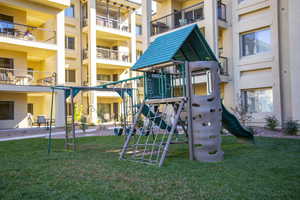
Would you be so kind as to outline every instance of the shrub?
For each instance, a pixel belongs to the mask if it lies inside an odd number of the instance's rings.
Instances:
[[[279,124],[279,122],[277,118],[273,115],[272,116],[268,116],[265,118],[266,124],[266,128],[270,129],[271,130],[275,130],[276,128]]]
[[[298,121],[292,120],[288,120],[288,121],[284,123],[283,130],[286,135],[297,135],[297,134],[299,130],[299,125]]]

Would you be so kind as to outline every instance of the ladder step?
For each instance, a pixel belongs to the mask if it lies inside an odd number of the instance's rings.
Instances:
[[[134,144],[132,145],[130,146],[161,146],[162,147],[166,144]]]

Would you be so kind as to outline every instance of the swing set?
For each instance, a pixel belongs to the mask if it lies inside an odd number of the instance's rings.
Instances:
[[[118,128],[115,122],[114,133],[116,135],[122,135],[123,133],[128,134],[129,127],[133,121],[133,117],[137,111],[138,105],[140,102],[139,96],[141,95],[137,88],[138,82],[142,81],[144,77],[142,76],[137,76],[137,77],[126,79],[120,81],[116,81],[93,87],[77,86],[57,86],[51,87],[52,92],[51,97],[50,122],[48,140],[48,155],[52,149],[52,141],[53,137],[52,133],[53,123],[52,125],[54,102],[54,95],[55,91],[59,90],[64,91],[64,100],[65,108],[64,112],[65,120],[65,135],[64,148],[67,150],[71,150],[76,151],[78,145],[77,138],[75,118],[75,107],[74,98],[81,92],[97,91],[112,92],[116,92],[120,96],[122,100],[121,124]],[[68,120],[67,105],[68,98],[70,101],[70,110],[71,120]]]

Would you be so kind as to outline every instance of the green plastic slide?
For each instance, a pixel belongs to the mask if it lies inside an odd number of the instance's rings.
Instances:
[[[222,111],[223,109],[222,116],[222,123],[223,127],[233,135],[239,138],[245,139],[249,140],[254,141],[254,138],[252,132],[241,125],[241,124],[237,118],[225,108],[225,107],[222,103]]]

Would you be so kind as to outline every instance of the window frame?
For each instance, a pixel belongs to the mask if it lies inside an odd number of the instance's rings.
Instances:
[[[7,112],[3,112],[1,113],[8,114],[8,116],[9,117],[5,118],[0,115],[0,120],[14,120],[15,116],[14,117],[15,103],[14,101],[0,101],[0,104],[4,104],[4,106],[6,102],[7,104],[7,106],[6,106],[8,110]],[[12,107],[10,108],[9,106],[11,105]]]
[[[76,69],[65,69],[65,82],[70,83],[76,83]],[[74,81],[69,81],[71,80],[70,76],[71,78],[70,72],[71,70],[71,73],[74,73]]]
[[[34,115],[34,104],[32,103],[27,103],[27,113],[31,113],[29,114]],[[32,112],[30,112],[31,109]]]
[[[76,38],[73,36],[66,35],[65,38],[65,49],[70,50],[75,50],[76,48]],[[70,45],[69,44],[70,40],[68,39],[73,39],[74,44],[73,42],[73,47],[74,48],[70,48],[70,46],[72,47],[72,45]]]
[[[75,6],[76,5],[72,4],[67,8],[66,8],[64,12],[65,16],[65,17],[74,18],[75,18]],[[69,10],[72,9],[72,15],[68,15],[67,12],[68,14],[67,10]]]
[[[257,29],[250,31],[244,32],[239,34],[239,38],[240,58],[244,58],[246,57],[259,55],[268,53],[272,52],[272,31],[271,27],[267,26],[269,27],[265,27]],[[267,31],[265,30],[269,30],[270,38],[270,45],[268,50],[266,51],[258,52],[251,54],[247,55],[245,54],[244,56],[244,49],[243,36],[247,35],[254,34],[254,49],[256,49],[257,51],[256,36],[257,38],[256,34],[263,31]]]
[[[241,104],[244,110],[248,113],[256,114],[267,113],[273,113],[274,111],[274,103],[273,88],[272,88],[266,87],[268,88],[253,88],[245,89],[241,90],[241,102],[242,100]],[[253,93],[254,98],[256,98],[258,97],[256,92],[261,91],[268,91],[266,90],[271,90],[272,97],[270,102],[271,104],[271,110],[269,111],[260,111],[256,106],[259,105],[259,103],[257,104],[258,105],[254,104],[254,111],[249,111],[249,108],[251,104],[249,104],[249,100],[251,95],[249,95],[250,92]],[[260,99],[257,99],[258,102]],[[255,100],[256,102],[256,99]]]
[[[136,34],[137,36],[141,36],[142,34],[142,25],[137,24],[136,27]],[[138,30],[140,31],[137,31]]]

